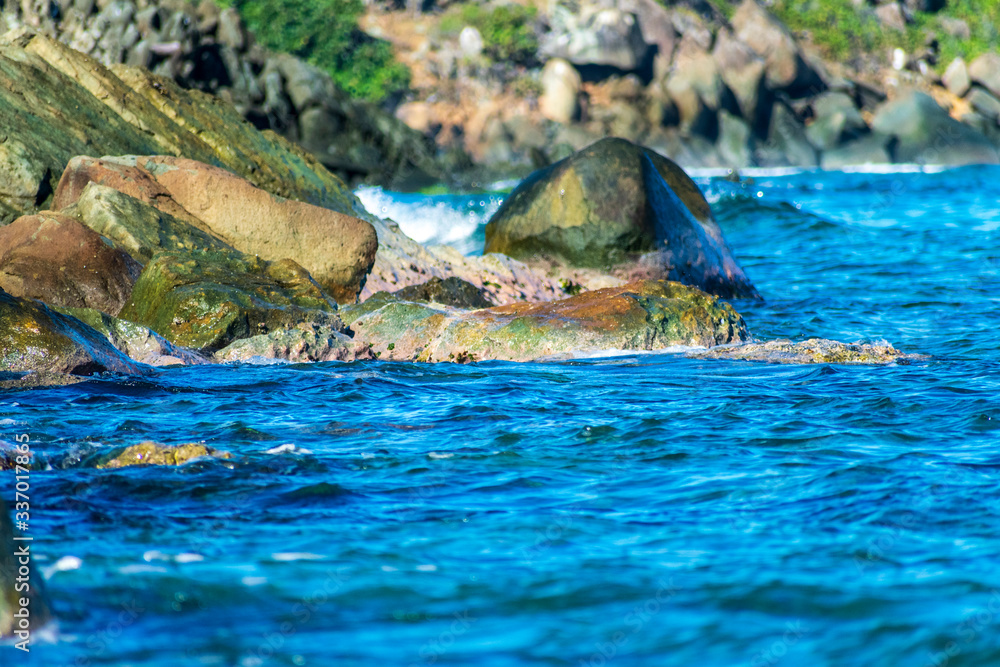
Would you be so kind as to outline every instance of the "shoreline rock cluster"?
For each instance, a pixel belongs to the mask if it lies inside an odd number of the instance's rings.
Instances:
[[[434,135],[442,147],[461,146],[479,163],[544,166],[611,134],[645,145],[686,167],[728,168],[793,166],[835,169],[852,165],[892,163],[945,164],[996,163],[1000,160],[1000,86],[996,74],[999,55],[987,53],[968,66],[960,58],[939,78],[917,54],[896,53],[897,62],[855,68],[827,60],[803,35],[795,35],[758,0],[737,2],[630,0],[555,1],[541,4],[533,26],[538,48],[521,66],[491,62],[481,47],[485,37],[471,24],[455,35],[442,28],[450,10],[430,10],[415,18],[384,3],[372,3],[367,20],[373,31],[396,44],[399,57],[414,69],[415,93],[397,112],[410,126]],[[851,11],[864,12],[871,3],[855,2]],[[899,8],[899,2],[883,2],[881,9]]]
[[[415,187],[445,180],[449,172],[466,164],[461,153],[451,158],[439,153],[434,143],[374,104],[352,98],[337,87],[326,73],[291,55],[271,53],[257,44],[234,8],[223,9],[213,0],[171,2],[167,0],[102,0],[86,2],[60,3],[51,0],[5,3],[0,11],[0,32],[23,27],[56,40],[112,69],[118,66],[140,67],[185,89],[207,92],[232,105],[238,114],[262,130],[271,130],[305,149],[331,171],[348,180],[365,179],[397,187]]]
[[[467,183],[519,176],[556,162],[606,136],[618,136],[650,148],[685,167],[732,168],[786,166],[836,168],[885,163],[952,164],[1000,163],[1000,85],[995,74],[1000,54],[986,54],[968,63],[958,57],[939,78],[913,55],[895,69],[888,64],[864,71],[826,60],[800,35],[794,34],[757,0],[743,0],[727,13],[711,2],[688,0],[665,4],[655,0],[552,2],[542,6],[531,26],[538,47],[522,63],[491,60],[484,36],[471,24],[452,34],[441,27],[454,8],[426,4],[427,12],[416,14],[393,3],[369,3],[364,28],[392,42],[399,58],[414,71],[414,89],[401,105],[384,107],[347,96],[327,73],[291,55],[271,53],[257,44],[234,8],[222,9],[213,1],[107,0],[60,5],[52,0],[6,3],[0,13],[0,27],[31,29],[89,55],[107,67],[140,66],[183,89],[217,95],[259,130],[270,130],[302,148],[332,172],[349,181],[364,180],[399,189],[414,189],[440,182]],[[147,150],[109,150],[108,154],[152,154]]]
[[[140,68],[120,66],[110,69],[50,38],[21,29],[0,37],[0,103],[17,111],[32,103],[40,110],[28,126],[20,115],[0,115],[10,132],[0,151],[8,224],[0,227],[0,371],[16,374],[2,380],[11,387],[67,381],[65,377],[101,374],[152,375],[156,366],[249,360],[258,357],[299,361],[386,359],[427,361],[532,360],[575,353],[739,344],[751,340],[741,316],[721,298],[760,298],[736,262],[701,192],[676,164],[650,150],[621,139],[605,139],[522,182],[489,224],[487,255],[465,258],[452,249],[422,246],[365,210],[340,179],[283,138],[253,128],[220,99],[183,89]],[[88,146],[146,150],[148,155],[87,156]]]

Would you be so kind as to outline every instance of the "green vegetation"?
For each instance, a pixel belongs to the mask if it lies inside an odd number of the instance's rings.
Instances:
[[[295,55],[328,72],[339,85],[354,96],[376,101],[407,89],[410,75],[407,68],[395,60],[389,43],[367,35],[358,28],[358,18],[363,11],[363,0],[220,0],[236,7],[259,42],[271,50]]]
[[[829,57],[844,62],[863,54],[873,54],[885,60],[891,50],[898,47],[911,54],[921,51],[927,43],[929,34],[933,33],[938,42],[939,57],[936,69],[943,71],[954,58],[960,56],[970,61],[981,54],[996,48],[1000,34],[1000,4],[994,0],[949,0],[943,9],[935,13],[916,12],[912,21],[902,33],[883,26],[871,8],[859,8],[844,0],[776,0],[768,9],[797,33],[808,33],[814,43],[824,50]],[[964,20],[970,31],[969,39],[954,35],[946,28],[958,20]],[[716,3],[727,16],[732,16],[740,0],[720,0]]]
[[[483,37],[485,55],[494,61],[521,64],[530,64],[535,60],[538,47],[538,39],[533,25],[537,14],[536,8],[514,4],[497,6],[489,10],[477,3],[468,3],[452,9],[441,18],[440,30],[446,34],[457,34],[466,26],[475,27]]]

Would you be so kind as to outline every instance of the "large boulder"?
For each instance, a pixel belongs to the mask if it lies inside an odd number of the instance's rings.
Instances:
[[[793,36],[787,27],[754,0],[744,0],[734,13],[731,20],[737,38],[748,46],[766,61],[766,80],[769,87],[776,90],[785,90],[794,95],[809,92],[819,92],[824,86],[822,80],[812,67],[807,64]]]
[[[777,165],[816,166],[818,162],[818,156],[814,147],[810,142],[805,128],[794,112],[784,102],[774,102],[768,133],[768,142],[758,152],[758,161],[765,166]]]
[[[957,165],[982,163],[993,164],[1000,162],[997,150],[985,135],[955,120],[932,98],[924,93],[910,92],[880,106],[876,111],[871,126],[873,131],[895,138],[894,161],[907,163]]]
[[[691,40],[683,39],[675,58],[675,67],[665,84],[665,89],[678,111],[681,131],[685,133],[695,133],[705,135],[713,135],[717,112],[721,107],[728,92],[715,61],[711,54],[703,50]]]
[[[0,287],[14,296],[38,299],[51,305],[94,308],[117,315],[128,298],[142,267],[123,250],[112,247],[102,236],[72,218],[46,211],[37,215],[25,216],[0,229]]]
[[[144,228],[145,246],[151,247],[156,234],[162,239],[158,246],[183,244],[207,249],[221,243],[272,261],[291,258],[306,267],[323,288],[342,303],[354,302],[375,260],[377,236],[371,224],[358,218],[324,208],[276,196],[223,169],[186,159],[160,156],[129,157],[82,158],[72,160],[60,181],[55,198],[57,204],[67,206],[78,202],[88,181],[116,188],[170,215],[177,220],[144,218],[132,220],[119,216],[118,227]],[[177,219],[198,228],[178,232]],[[87,220],[85,202],[78,205],[82,219]]]
[[[228,168],[268,192],[348,213],[367,215],[345,184],[302,149],[269,131],[261,132],[245,121],[233,107],[215,96],[181,88],[176,83],[142,69],[118,65],[110,70],[89,56],[51,39],[22,29],[3,36],[0,45],[0,135],[8,138],[0,144],[0,216],[7,220],[45,205],[55,189],[57,179],[73,156],[91,154],[95,145],[108,154],[178,155]]]
[[[104,336],[76,318],[61,314],[34,300],[18,298],[0,290],[0,371],[53,373],[85,375],[107,372],[135,375],[147,373],[148,367],[134,362],[113,346]]]
[[[743,320],[729,304],[696,289],[672,282],[639,281],[622,286],[592,291],[550,303],[516,304],[472,311],[458,311],[444,307],[397,301],[388,295],[345,309],[344,316],[356,333],[355,339],[369,343],[381,359],[429,361],[533,360],[554,355],[597,353],[614,350],[657,350],[677,346],[712,346],[743,341],[747,335]]]
[[[214,352],[239,339],[292,327],[304,322],[315,322],[341,328],[335,305],[302,267],[291,260],[271,262],[237,252],[215,251],[198,251],[189,253],[162,252],[147,264],[133,290],[132,296],[120,314],[122,318],[150,328],[177,345],[205,352]]]
[[[968,91],[971,85],[971,80],[968,68],[964,60],[960,57],[956,57],[949,65],[942,76],[942,81],[949,92],[958,97],[964,96]]]
[[[55,308],[54,310],[77,319],[104,335],[113,346],[134,361],[153,366],[188,365],[199,365],[208,363],[208,359],[194,351],[175,345],[147,327],[111,316],[104,312],[90,308]]]
[[[766,62],[744,43],[735,37],[728,28],[719,28],[712,54],[723,81],[736,98],[742,116],[752,124],[756,123],[761,113],[761,101],[764,97],[763,92],[765,72],[767,67]]]
[[[615,7],[605,7],[595,3],[586,5],[577,12],[560,5],[555,6],[550,17],[551,30],[543,39],[539,52],[545,56],[562,58],[576,65],[592,65],[612,67],[625,72],[639,70],[646,62],[651,49],[644,39],[642,29],[635,15]]]
[[[503,253],[519,259],[553,256],[572,266],[600,268],[631,267],[641,264],[649,277],[672,279],[724,297],[759,297],[755,289],[735,261],[710,208],[696,184],[676,164],[653,151],[620,139],[604,139],[560,162],[530,175],[510,195],[486,226],[486,253]]]
[[[806,129],[806,135],[814,147],[821,150],[828,150],[855,139],[868,132],[868,127],[850,96],[845,93],[829,91],[820,95],[813,102],[814,119]]]
[[[553,58],[546,63],[541,74],[541,81],[543,92],[539,100],[539,107],[543,116],[558,123],[568,123],[572,121],[578,112],[578,96],[582,84],[580,75],[570,63],[560,58]]]
[[[1000,97],[1000,54],[993,52],[989,52],[981,55],[971,62],[968,68],[968,78],[974,83],[978,83],[995,95]]]
[[[231,246],[213,234],[115,189],[95,182],[89,182],[73,205],[62,210],[68,215],[73,215],[89,228],[109,239],[118,247],[126,251],[141,264],[146,265],[157,253],[165,251],[220,250],[235,250]]]

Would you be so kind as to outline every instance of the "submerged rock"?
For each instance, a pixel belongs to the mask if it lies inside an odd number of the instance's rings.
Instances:
[[[382,359],[430,361],[475,361],[491,359],[526,361],[559,354],[596,352],[610,350],[653,350],[676,346],[709,346],[742,341],[747,335],[743,320],[729,304],[692,287],[666,281],[639,281],[620,287],[602,289],[547,303],[522,303],[472,311],[458,311],[447,307],[403,302],[388,294],[343,311],[344,319],[354,328],[356,340],[367,341]]]
[[[269,262],[233,251],[201,251],[189,253],[165,252],[157,255],[145,268],[134,288],[131,298],[120,314],[122,318],[149,327],[177,345],[203,351],[218,350],[239,339],[289,328],[304,322],[314,322],[340,328],[341,324],[336,312],[336,305],[302,267],[291,260]]]
[[[239,340],[218,351],[213,357],[218,362],[246,361],[257,358],[286,360],[294,363],[336,361],[352,361],[366,359],[374,359],[369,345],[355,341],[336,327],[307,323],[288,329],[276,331]]]
[[[14,372],[0,372],[0,389],[15,390],[55,386],[64,386],[86,381],[83,377],[61,373],[57,373],[44,371],[40,372],[31,371],[22,373]],[[4,469],[1,464],[0,469]]]
[[[925,359],[924,356],[904,353],[887,344],[847,344],[829,340],[815,338],[796,343],[789,340],[774,340],[761,343],[756,342],[733,346],[719,347],[703,352],[693,352],[688,355],[701,358],[737,360],[787,364],[826,364],[881,365],[896,363],[906,364],[913,360]]]
[[[97,465],[97,469],[112,469],[138,465],[178,466],[199,458],[207,457],[221,459],[232,459],[232,454],[212,449],[200,444],[192,443],[173,446],[147,441],[129,447],[105,461]]]
[[[60,181],[56,199],[63,207],[81,198],[87,180],[110,186],[142,199],[150,205],[207,233],[209,238],[179,231],[176,221],[153,220],[143,223],[147,230],[143,235],[147,247],[153,244],[152,232],[161,232],[159,245],[179,244],[217,247],[220,241],[241,251],[274,261],[290,258],[304,266],[324,289],[342,303],[354,303],[375,260],[377,236],[371,224],[353,216],[301,202],[278,197],[223,169],[191,160],[163,156],[131,157],[74,160]],[[86,201],[80,201],[81,215],[87,212]],[[118,226],[136,227],[136,223],[119,222]]]
[[[67,373],[79,375],[90,375],[106,371],[134,375],[148,373],[148,368],[130,359],[112,345],[102,334],[75,318],[59,313],[36,301],[14,297],[0,289],[0,371],[37,371],[43,373]]]
[[[36,575],[34,565],[25,563],[18,554],[26,546],[30,552],[31,541],[15,541],[16,532],[5,500],[0,496],[0,639],[14,638],[16,642],[25,641],[51,620],[52,616],[40,578]],[[28,618],[24,619],[18,617],[22,609],[22,600],[27,601],[26,607]],[[22,576],[22,567],[31,569],[26,582]],[[12,651],[15,649],[5,647],[3,651]],[[28,584],[26,589],[18,584]]]
[[[9,225],[0,228],[0,287],[14,296],[38,299],[52,305],[75,307],[92,307],[112,313],[118,313],[127,299],[142,267],[124,251],[113,247],[99,234],[71,218],[51,212],[44,212],[38,215],[22,216]]]
[[[676,164],[653,151],[620,139],[604,139],[560,162],[532,174],[515,189],[486,226],[486,253],[500,252],[522,260],[548,255],[557,257],[572,266],[617,269],[631,276],[675,280],[727,298],[738,297],[759,298],[757,292],[736,262],[707,203],[697,186]]]

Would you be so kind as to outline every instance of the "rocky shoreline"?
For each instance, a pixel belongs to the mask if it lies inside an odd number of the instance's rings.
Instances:
[[[306,361],[379,359],[427,361],[534,360],[569,354],[741,344],[752,340],[743,319],[725,299],[760,298],[736,262],[703,195],[675,163],[651,150],[621,139],[604,139],[523,181],[489,223],[485,256],[464,257],[452,249],[422,246],[364,209],[344,183],[301,149],[271,132],[257,130],[220,99],[182,88],[139,67],[116,66],[111,69],[51,38],[20,28],[0,38],[0,102],[20,112],[3,115],[2,202],[9,224],[0,227],[0,331],[5,386],[41,385],[94,374],[151,375],[156,366],[244,361],[260,358]],[[903,356],[895,351],[866,355],[863,348],[849,360],[886,363]],[[89,157],[94,148],[118,155]]]
[[[839,168],[860,165],[899,163],[947,165],[1000,162],[1000,83],[996,75],[999,54],[987,53],[967,62],[960,57],[935,71],[927,62],[937,57],[932,33],[924,51],[883,53],[852,66],[830,60],[804,35],[792,32],[757,0],[733,2],[631,0],[625,4],[594,0],[571,5],[560,0],[511,16],[500,2],[469,13],[463,3],[430,3],[417,13],[394,3],[369,3],[362,25],[371,35],[391,41],[397,57],[414,73],[408,96],[378,104],[351,98],[322,70],[289,54],[271,53],[257,42],[235,8],[222,9],[212,0],[197,3],[160,0],[105,0],[59,5],[50,0],[6,4],[0,12],[0,27],[32,29],[89,56],[109,68],[141,67],[184,90],[205,92],[227,102],[257,129],[270,130],[298,146],[343,180],[375,182],[395,189],[413,189],[440,183],[469,186],[517,176],[556,162],[606,136],[618,136],[650,148],[683,166],[729,169],[784,166]],[[911,7],[884,1],[876,8],[854,8],[893,34],[912,17]],[[498,55],[489,27],[526,38],[528,52]],[[105,153],[148,154],[152,151],[112,151]]]
[[[829,17],[828,30],[842,29],[848,42],[860,24],[878,31],[885,46],[873,53],[856,50],[842,60],[832,59],[808,32],[793,32],[775,16],[775,3],[752,0],[630,0],[626,2],[553,0],[542,4],[521,29],[534,45],[519,62],[500,62],[490,56],[490,41],[501,38],[497,25],[500,3],[486,4],[479,21],[459,3],[414,14],[392,9],[390,3],[372,3],[365,24],[371,32],[394,43],[400,59],[414,70],[414,93],[396,114],[413,127],[433,136],[442,148],[462,147],[476,163],[536,168],[557,161],[605,136],[618,136],[649,147],[686,168],[802,167],[831,169],[870,164],[955,165],[998,162],[1000,97],[997,52],[941,61],[940,34],[925,28],[921,47],[911,46],[904,32],[909,24],[927,21],[949,4],[888,0],[846,3],[796,3],[820,14],[819,6],[839,5],[838,17],[858,22],[841,28]],[[954,18],[945,27],[968,38],[971,26]]]

